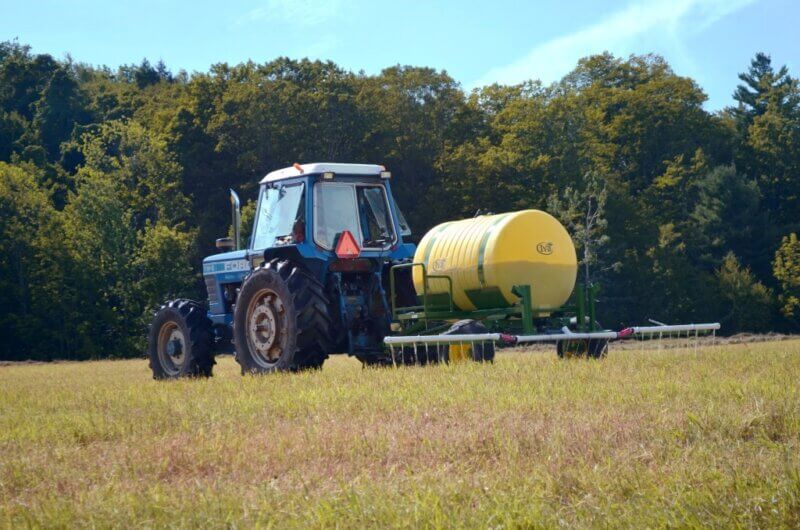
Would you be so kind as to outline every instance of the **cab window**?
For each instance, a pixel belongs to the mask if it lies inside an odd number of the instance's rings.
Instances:
[[[383,249],[389,247],[395,240],[394,229],[384,186],[341,183],[319,183],[315,186],[314,209],[314,238],[316,243],[327,249],[332,249],[337,235],[345,230],[349,230],[364,249]]]
[[[357,186],[356,190],[359,207],[359,212],[361,216],[360,223],[364,246],[382,248],[393,242],[394,231],[383,186]]]
[[[303,182],[289,185],[267,185],[262,188],[256,217],[252,248],[259,249],[302,242],[305,232],[305,188]]]
[[[395,204],[395,209],[397,213],[398,217],[398,222],[400,230],[402,236],[410,236],[412,233],[411,229],[403,213],[397,204]]]

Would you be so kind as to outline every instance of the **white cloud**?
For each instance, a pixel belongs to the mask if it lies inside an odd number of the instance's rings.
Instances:
[[[596,24],[537,45],[523,57],[507,65],[493,68],[472,85],[482,86],[494,83],[513,84],[530,79],[540,79],[546,83],[556,81],[575,67],[578,60],[588,55],[609,51],[618,55],[659,51],[665,47],[679,57],[687,57],[681,41],[681,35],[699,33],[725,16],[756,0],[664,0],[646,1],[640,0],[605,18]]]
[[[236,20],[237,25],[242,25],[264,21],[285,23],[305,27],[316,26],[324,23],[335,17],[342,7],[342,0],[269,0],[263,5],[253,9]]]

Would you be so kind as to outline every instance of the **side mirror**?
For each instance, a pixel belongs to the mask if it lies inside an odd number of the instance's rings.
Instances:
[[[232,222],[234,234],[233,244],[235,249],[237,250],[241,248],[240,234],[241,232],[241,224],[240,201],[238,195],[234,190],[230,189],[230,198],[232,210]]]
[[[225,252],[234,250],[235,246],[234,240],[229,237],[224,237],[216,240],[216,248],[221,251]]]

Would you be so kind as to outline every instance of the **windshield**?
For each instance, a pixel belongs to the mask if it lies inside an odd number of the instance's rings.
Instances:
[[[304,186],[303,182],[298,184],[265,186],[262,190],[257,213],[252,249],[259,249],[301,242],[305,234]]]
[[[315,218],[314,229],[314,238],[319,245],[327,249],[332,249],[337,235],[345,230],[350,231],[363,248],[383,249],[391,245],[396,239],[384,187],[376,185],[360,185],[345,183],[320,183],[315,186],[314,214]]]

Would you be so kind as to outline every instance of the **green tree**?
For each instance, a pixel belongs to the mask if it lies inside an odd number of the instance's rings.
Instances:
[[[776,104],[771,102],[764,114],[756,117],[748,130],[748,146],[752,155],[751,161],[751,170],[758,180],[768,208],[775,213],[776,220],[788,229],[795,229],[798,225],[797,213],[800,209],[800,107],[783,110]]]
[[[609,263],[606,269],[594,270],[601,261],[602,252],[609,241],[605,211],[608,194],[605,181],[598,174],[588,174],[585,179],[586,183],[584,190],[577,190],[567,186],[561,194],[552,195],[548,201],[548,209],[556,214],[572,236],[579,258],[578,262],[580,274],[584,285],[590,285],[596,281],[599,275],[609,270],[617,270],[622,266],[620,262]]]
[[[691,242],[703,265],[716,264],[729,252],[739,257],[761,277],[768,277],[771,273],[769,237],[763,237],[770,232],[769,222],[761,205],[761,194],[757,184],[740,173],[732,166],[718,166],[706,172],[695,181],[695,203],[690,215],[689,226]]]
[[[445,170],[442,161],[442,154],[448,147],[458,145],[468,139],[475,120],[474,111],[467,105],[460,85],[446,73],[429,68],[396,66],[383,70],[379,75],[362,80],[358,98],[359,107],[364,115],[367,128],[362,137],[363,147],[356,152],[363,158],[385,164],[393,173],[393,191],[415,232],[420,237],[430,226],[445,219],[450,198],[443,196],[440,179]],[[464,184],[473,185],[465,175]]]
[[[163,222],[170,226],[188,222],[190,203],[182,191],[182,169],[175,156],[171,153],[165,140],[134,121],[113,121],[101,125],[96,132],[85,135],[82,139],[81,153],[86,162],[77,176],[79,181],[86,174],[102,174],[119,183],[120,198],[130,214],[133,225],[137,230],[143,230],[148,223]]]
[[[144,312],[144,325],[148,324],[151,314],[146,310],[156,307],[165,300],[175,298],[191,296],[194,292],[196,276],[190,259],[194,254],[194,248],[196,233],[159,223],[147,225],[143,231],[138,234],[138,240],[132,264],[134,268],[137,302]]]
[[[787,67],[783,66],[776,72],[772,66],[770,56],[758,52],[752,61],[748,72],[739,75],[746,84],[737,87],[734,97],[739,103],[738,107],[730,110],[738,133],[738,144],[736,152],[736,164],[744,173],[757,180],[767,209],[774,213],[775,220],[782,225],[781,233],[798,228],[796,212],[800,206],[800,87],[797,80],[789,76]]]
[[[745,83],[737,86],[732,98],[740,105],[732,111],[745,130],[756,117],[764,114],[767,110],[768,104],[772,101],[782,107],[791,103],[791,87],[794,81],[788,74],[788,68],[784,64],[776,72],[772,65],[771,57],[759,51],[752,60],[747,72],[740,73],[738,78]]]
[[[780,284],[781,289],[780,300],[782,305],[781,310],[784,316],[792,321],[797,325],[800,320],[800,241],[794,232],[782,239],[782,243],[775,255],[774,264],[774,275]]]
[[[628,268],[635,279],[634,287],[637,298],[633,306],[636,312],[630,315],[629,321],[636,321],[648,317],[667,323],[686,321],[707,321],[716,319],[715,308],[716,293],[713,286],[713,278],[711,274],[703,271],[696,266],[689,253],[684,235],[672,224],[666,224],[659,227],[659,237],[656,243],[646,250],[645,259],[639,259],[640,268]]]
[[[227,83],[224,77],[215,77],[205,74],[196,76],[181,94],[176,97],[172,115],[166,123],[164,136],[182,169],[182,192],[191,199],[192,224],[198,228],[198,248],[203,255],[214,251],[213,241],[225,233],[230,215],[221,206],[227,203],[226,193],[228,188],[236,188],[245,196],[251,192],[255,195],[252,177],[249,190],[242,190],[239,172],[235,169],[237,153],[232,150],[222,149],[215,134],[210,129],[210,123],[216,113]]]
[[[158,83],[161,79],[158,71],[152,67],[149,61],[145,58],[139,66],[135,70],[133,75],[135,83],[140,89]]]
[[[92,170],[86,170],[81,173],[80,183],[76,192],[65,209],[65,235],[73,268],[71,272],[72,280],[81,296],[73,310],[83,317],[75,332],[82,340],[81,349],[85,355],[107,355],[116,356],[130,354],[134,346],[130,339],[132,322],[137,322],[140,313],[135,306],[133,276],[131,258],[135,252],[137,240],[130,213],[126,207],[120,183],[112,177]]]
[[[257,200],[248,200],[241,208],[241,231],[240,236],[242,240],[243,244],[247,244],[252,233],[253,225],[255,221],[256,208]],[[229,237],[233,237],[234,233],[232,224],[228,233]]]
[[[15,112],[28,121],[33,120],[36,101],[40,99],[43,90],[56,71],[62,68],[52,56],[46,54],[32,55],[29,46],[21,45],[15,41],[0,42],[0,109],[10,113]]]
[[[60,158],[60,144],[69,138],[76,124],[84,122],[86,118],[84,110],[85,105],[80,88],[69,72],[63,68],[59,68],[53,74],[42,91],[40,99],[34,105],[35,110],[32,125],[39,143],[44,147],[47,152],[49,161],[54,161]]]
[[[8,113],[0,109],[0,161],[10,162],[11,155],[19,150],[19,146],[18,142],[22,137],[28,125],[22,117],[18,113],[14,112]]]
[[[196,233],[187,226],[189,201],[181,192],[181,168],[163,140],[134,121],[106,123],[83,137],[81,148],[86,163],[77,173],[77,189],[65,210],[67,233],[77,283],[86,294],[79,303],[79,311],[87,318],[81,331],[86,338],[84,347],[93,354],[104,350],[120,356],[139,352],[143,346],[143,326],[151,308],[166,296],[185,295],[192,291],[194,275],[191,270]]]
[[[0,324],[4,330],[0,343],[0,359],[23,359],[35,356],[47,359],[68,357],[73,351],[73,347],[70,322],[74,321],[74,308],[69,307],[71,287],[66,274],[63,228],[59,214],[51,205],[46,191],[41,189],[31,168],[16,167],[0,162]]]
[[[721,266],[717,269],[715,274],[720,295],[721,306],[718,318],[725,327],[727,333],[739,331],[764,332],[769,331],[774,321],[773,316],[774,301],[771,291],[758,281],[748,268],[742,267],[734,253],[729,253],[723,258]]]

